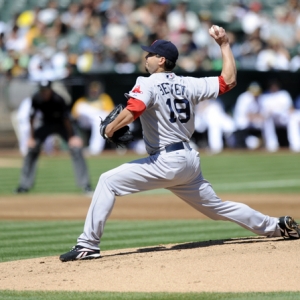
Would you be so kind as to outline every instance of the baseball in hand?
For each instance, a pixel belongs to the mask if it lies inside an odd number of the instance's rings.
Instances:
[[[211,28],[214,33],[217,34],[216,31],[220,32],[220,27],[216,25],[213,25]]]

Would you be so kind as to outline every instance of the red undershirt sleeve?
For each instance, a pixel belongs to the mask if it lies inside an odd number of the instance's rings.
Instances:
[[[219,95],[221,95],[229,91],[230,89],[229,85],[226,84],[224,80],[223,76],[220,76],[218,77],[219,81]]]
[[[140,100],[134,98],[130,98],[127,102],[127,104],[126,109],[130,111],[133,115],[135,121],[146,109],[146,105]]]

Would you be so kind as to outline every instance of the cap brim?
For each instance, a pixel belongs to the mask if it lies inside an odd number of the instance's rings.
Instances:
[[[150,47],[148,46],[141,46],[142,49],[147,52],[152,53],[156,53],[152,51],[154,50]]]

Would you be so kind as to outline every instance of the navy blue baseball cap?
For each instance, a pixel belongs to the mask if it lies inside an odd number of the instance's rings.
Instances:
[[[152,46],[141,46],[142,49],[147,52],[157,54],[175,63],[176,63],[179,54],[177,48],[172,42],[164,40],[156,40],[150,45]]]

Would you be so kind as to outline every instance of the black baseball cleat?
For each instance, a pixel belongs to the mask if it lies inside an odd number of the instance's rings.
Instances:
[[[27,193],[29,190],[29,189],[19,186],[20,187],[17,187],[14,191],[15,194]]]
[[[59,259],[63,262],[78,260],[84,260],[100,258],[100,250],[95,250],[84,247],[77,245],[76,245],[68,252],[61,255],[60,255]]]
[[[279,222],[278,222],[282,237],[285,238],[295,239],[299,239],[300,237],[300,228],[299,224],[295,222],[293,218],[289,216],[279,217]]]

